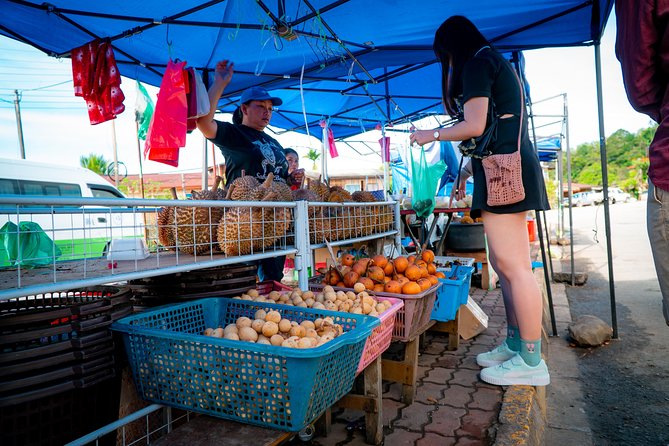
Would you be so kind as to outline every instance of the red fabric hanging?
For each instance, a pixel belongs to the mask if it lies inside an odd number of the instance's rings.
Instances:
[[[188,109],[187,114],[187,132],[189,133],[196,129],[197,113],[197,96],[195,74],[194,68],[190,67],[184,70],[186,90],[187,104]]]
[[[176,62],[169,61],[162,80],[154,113],[149,128],[145,145],[144,155],[147,159],[178,167],[179,148],[186,146],[187,111],[186,90],[184,72],[185,62]]]
[[[95,40],[72,50],[71,55],[75,96],[83,97],[87,105],[90,121],[92,125],[98,124],[114,118],[125,110],[123,103],[125,98],[120,88],[121,78],[115,59],[111,44],[106,41]]]

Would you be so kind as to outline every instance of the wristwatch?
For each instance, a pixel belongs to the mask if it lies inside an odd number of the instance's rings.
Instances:
[[[440,134],[438,129],[434,131],[433,135],[435,139],[435,141],[439,141],[439,138]]]

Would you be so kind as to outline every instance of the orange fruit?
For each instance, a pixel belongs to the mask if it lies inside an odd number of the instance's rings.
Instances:
[[[407,258],[407,259],[409,263],[410,264],[411,264],[415,263],[416,257],[415,255],[409,255]]]
[[[401,294],[402,292],[402,285],[397,281],[391,280],[385,284],[384,289],[385,292],[396,294]]]
[[[341,264],[347,266],[351,266],[353,265],[355,261],[355,257],[353,255],[349,254],[344,254],[341,259]]]
[[[430,281],[431,285],[435,285],[439,283],[438,278],[434,275],[431,274],[426,278]]]
[[[405,276],[411,281],[416,281],[423,276],[420,267],[417,266],[413,264],[410,264],[405,271]]]
[[[422,278],[417,281],[417,282],[420,287],[422,291],[429,289],[432,285],[428,278]]]
[[[402,286],[402,293],[405,294],[419,294],[422,290],[419,284],[415,282],[411,281]]]
[[[433,263],[428,263],[427,265],[427,269],[430,275],[431,274],[435,274],[436,272],[436,265]]]
[[[404,272],[408,266],[409,264],[407,258],[401,256],[394,259],[393,262],[395,269],[396,272],[400,274]]]
[[[395,271],[394,262],[389,260],[383,269],[386,276],[392,276]]]
[[[367,290],[373,290],[374,288],[374,282],[369,278],[365,277],[361,277],[358,282],[364,284]]]
[[[446,277],[444,273],[440,271],[437,271],[434,275],[438,278],[445,279]]]
[[[380,254],[379,255],[375,255],[372,259],[374,264],[375,265],[383,269],[387,264],[388,263],[388,259],[384,256]]]
[[[422,260],[423,260],[428,263],[432,263],[434,261],[435,257],[434,252],[431,250],[427,249],[422,252],[421,255]]]

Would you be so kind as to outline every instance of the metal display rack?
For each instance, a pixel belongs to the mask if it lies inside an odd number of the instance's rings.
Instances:
[[[4,300],[80,287],[107,284],[294,254],[300,288],[308,289],[309,267],[313,267],[313,251],[328,242],[334,246],[390,237],[399,250],[400,242],[399,204],[395,202],[351,203],[267,202],[189,200],[159,200],[0,196],[0,282],[0,300]],[[199,211],[201,215],[216,215],[209,224],[202,224],[193,219],[192,230],[186,235],[194,241],[175,241],[173,245],[160,240],[159,231],[170,226],[178,233],[180,226],[160,220],[161,208],[175,206]],[[216,236],[219,214],[223,219],[235,213],[248,213],[245,235],[227,236],[235,256],[223,253]],[[278,227],[285,228],[267,244],[267,233]],[[204,242],[191,233],[209,233]],[[24,225],[28,222],[40,225]]]

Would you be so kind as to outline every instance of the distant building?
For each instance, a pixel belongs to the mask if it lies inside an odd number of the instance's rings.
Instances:
[[[161,198],[171,198],[170,188],[176,188],[178,198],[182,199],[188,196],[192,190],[202,190],[202,174],[199,172],[192,172],[188,173],[173,173],[143,174],[144,190],[144,195],[146,199]],[[142,198],[140,185],[139,175],[129,175],[119,183],[119,187],[129,198]],[[208,178],[209,188],[212,185],[214,180],[213,168],[209,166]],[[217,171],[225,173],[225,165],[218,165]]]

